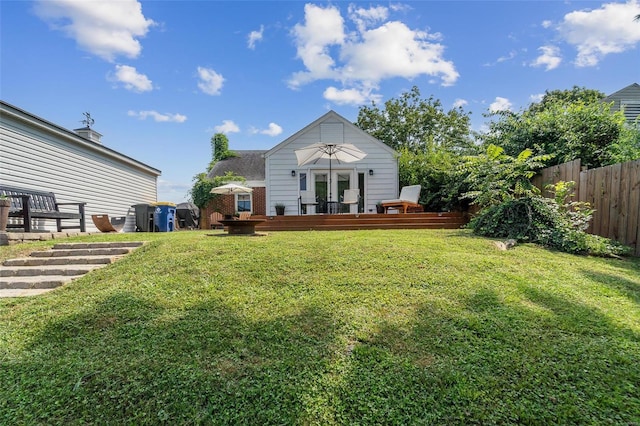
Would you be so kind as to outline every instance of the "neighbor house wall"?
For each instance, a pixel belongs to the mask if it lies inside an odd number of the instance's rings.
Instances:
[[[0,130],[0,184],[22,188],[54,192],[59,202],[86,202],[86,217],[87,231],[97,231],[91,219],[92,214],[107,214],[111,217],[129,215],[124,231],[132,231],[136,228],[132,205],[157,202],[157,181],[160,171],[116,152],[100,144],[81,137],[69,131],[1,101]],[[55,220],[36,220],[34,224],[36,230],[55,231]]]
[[[629,124],[634,124],[638,125],[638,119],[640,116],[640,84],[634,83],[610,95],[603,99],[603,102],[612,103],[611,111],[617,111],[622,109]]]

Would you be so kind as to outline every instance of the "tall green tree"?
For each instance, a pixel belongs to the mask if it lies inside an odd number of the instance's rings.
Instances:
[[[397,98],[388,99],[381,107],[375,103],[361,107],[355,124],[365,131],[399,152],[399,182],[401,186],[420,184],[422,188],[420,203],[428,210],[435,211],[461,208],[458,201],[458,196],[461,190],[452,175],[460,158],[460,154],[474,152],[474,145],[471,138],[469,114],[458,107],[445,112],[440,101],[431,97],[422,99],[418,88],[414,86],[409,92],[405,92]]]
[[[452,151],[463,149],[467,149],[473,145],[470,135],[470,122],[469,113],[465,113],[462,108],[455,108],[448,111],[444,110],[440,101],[431,97],[422,100],[418,86],[414,86],[409,92],[405,92],[398,98],[392,98],[385,102],[383,107],[379,107],[374,101],[370,106],[362,106],[359,111],[356,123],[357,126],[396,150],[406,149],[416,153],[434,152],[440,148]]]
[[[540,112],[545,110],[558,104],[567,105],[580,102],[587,104],[596,103],[604,99],[606,95],[600,91],[577,86],[573,86],[573,89],[563,90],[558,90],[546,91],[542,98],[539,102],[531,104],[528,109],[529,112]]]
[[[558,164],[580,158],[583,164],[591,168],[611,164],[634,151],[633,147],[629,148],[628,144],[633,144],[633,137],[628,137],[625,118],[621,111],[611,113],[611,105],[601,101],[603,94],[597,91],[575,87],[571,90],[547,92],[541,101],[533,104],[525,111],[518,113],[503,110],[490,116],[496,119],[489,123],[489,131],[481,136],[484,146],[495,145],[503,147],[507,155],[514,156],[529,148],[536,154],[551,154],[553,158],[549,165]]]

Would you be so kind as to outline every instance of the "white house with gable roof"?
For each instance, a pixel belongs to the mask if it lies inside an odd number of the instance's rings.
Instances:
[[[340,206],[341,212],[360,213],[375,213],[377,204],[380,200],[397,198],[398,192],[398,155],[396,151],[365,132],[335,112],[330,111],[265,153],[266,215],[276,215],[275,205],[280,204],[285,205],[285,215],[327,213],[335,206]],[[367,155],[361,160],[345,163],[323,159],[315,163],[299,165],[295,151],[318,142],[336,144],[353,144]],[[359,193],[359,204],[339,205],[344,195],[344,190],[357,189]]]

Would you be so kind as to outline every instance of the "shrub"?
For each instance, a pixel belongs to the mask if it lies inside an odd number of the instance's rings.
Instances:
[[[508,200],[502,203],[485,208],[473,219],[469,225],[476,234],[488,237],[514,239],[520,242],[529,242],[536,243],[565,252],[577,254],[586,254],[600,256],[617,256],[629,254],[629,248],[608,239],[588,234],[582,229],[591,216],[591,211],[583,211],[579,213],[567,209],[566,205],[559,204],[556,200],[534,195]]]

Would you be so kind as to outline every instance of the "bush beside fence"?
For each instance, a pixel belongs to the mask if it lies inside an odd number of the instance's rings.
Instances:
[[[559,181],[576,181],[576,189],[577,201],[590,203],[595,210],[592,220],[587,232],[616,240],[623,244],[633,247],[636,256],[640,256],[640,160],[636,160],[588,170],[581,170],[580,159],[543,169],[532,181],[545,195],[549,195],[544,188],[547,184],[553,184]]]

